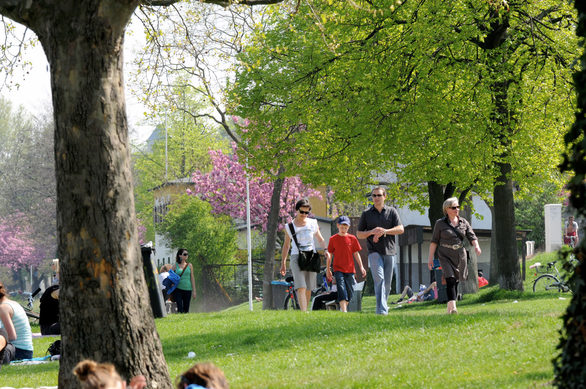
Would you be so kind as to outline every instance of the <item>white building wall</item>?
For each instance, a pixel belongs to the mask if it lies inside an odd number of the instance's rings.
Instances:
[[[155,244],[153,257],[158,269],[164,264],[170,263],[173,264],[175,260],[176,249],[170,248],[166,239],[161,235],[155,232]]]
[[[545,222],[545,251],[548,252],[556,251],[560,249],[562,245],[562,204],[547,204],[544,206]]]

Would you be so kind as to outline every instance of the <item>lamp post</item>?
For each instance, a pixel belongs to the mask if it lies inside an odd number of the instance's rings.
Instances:
[[[253,296],[252,268],[251,237],[251,230],[250,207],[249,179],[248,168],[248,159],[247,157],[246,168],[246,208],[247,230],[247,238],[248,260],[248,273],[249,295],[249,307],[250,311],[253,311],[253,304],[252,300]]]

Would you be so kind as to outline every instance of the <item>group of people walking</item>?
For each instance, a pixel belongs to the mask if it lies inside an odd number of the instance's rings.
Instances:
[[[336,280],[340,310],[345,311],[353,293],[355,262],[363,278],[367,275],[359,253],[362,249],[358,239],[366,239],[368,251],[368,264],[373,279],[376,302],[376,314],[388,315],[388,301],[396,259],[395,235],[403,234],[404,229],[396,208],[384,204],[387,196],[385,187],[374,187],[371,193],[373,205],[362,213],[357,226],[357,236],[349,234],[350,220],[347,216],[340,216],[337,221],[338,233],[331,237],[327,246],[315,218],[309,218],[311,207],[307,199],[298,200],[295,207],[296,215],[286,232],[284,243],[282,247],[280,273],[284,276],[286,272],[286,261],[291,248],[290,265],[301,310],[306,311],[311,297],[311,292],[316,286],[317,272],[310,270],[302,270],[299,265],[300,252],[316,251],[314,238],[323,250],[326,258],[326,278]],[[481,252],[477,238],[469,222],[459,215],[460,206],[456,197],[446,199],[443,205],[444,217],[435,223],[429,251],[428,267],[432,270],[434,257],[438,257],[447,286],[448,301],[447,312],[451,314],[457,313],[456,301],[458,294],[458,283],[467,278],[467,253],[464,247],[464,239],[467,238],[478,256]],[[331,266],[333,260],[333,270]]]

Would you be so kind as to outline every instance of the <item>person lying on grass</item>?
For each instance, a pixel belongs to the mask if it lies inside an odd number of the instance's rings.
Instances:
[[[417,302],[430,301],[436,299],[435,286],[436,288],[436,282],[434,281],[426,288],[424,284],[420,285],[420,290],[416,295],[410,286],[406,285],[400,297],[396,302],[392,302],[392,304],[400,304]]]

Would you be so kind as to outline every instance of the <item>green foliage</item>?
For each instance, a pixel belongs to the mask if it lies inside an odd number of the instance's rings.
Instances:
[[[583,238],[574,252],[579,262],[573,277],[570,281],[575,293],[569,306],[563,317],[563,327],[558,348],[561,352],[554,361],[555,385],[561,388],[578,388],[583,387],[586,380],[586,373],[583,362],[586,358],[586,338],[585,334],[586,322],[586,273],[585,269],[586,249],[586,243]],[[561,167],[562,171],[574,174],[567,186],[570,191],[570,202],[580,215],[586,215],[586,189],[584,182],[586,175],[586,148],[584,142],[584,136],[586,132],[586,50],[584,50],[584,40],[586,36],[586,4],[582,1],[575,1],[574,5],[578,13],[576,32],[582,46],[580,56],[580,68],[575,72],[573,77],[577,93],[577,110],[574,123],[564,138],[569,151],[564,154],[564,160]]]
[[[543,184],[541,190],[537,190],[530,196],[526,196],[515,201],[515,220],[517,228],[531,230],[527,237],[528,240],[535,241],[536,249],[544,247],[545,239],[545,224],[544,205],[561,202],[561,187],[555,183],[550,182]]]
[[[190,261],[198,268],[206,264],[226,264],[233,263],[236,252],[237,233],[229,217],[213,215],[211,206],[207,203],[192,196],[183,195],[176,198],[169,207],[169,211],[160,225],[160,230],[173,248],[187,248],[190,253]]]
[[[397,2],[384,0],[366,3],[328,2],[301,5],[294,15],[274,13],[257,31],[253,39],[240,56],[241,63],[232,92],[232,101],[240,116],[250,118],[252,124],[242,136],[256,149],[248,162],[269,169],[277,158],[287,171],[301,174],[305,182],[330,184],[340,198],[356,197],[382,173],[392,171],[401,185],[391,186],[389,196],[420,210],[425,208],[427,191],[421,182],[452,183],[463,190],[469,188],[488,199],[500,174],[499,163],[508,163],[513,167],[512,176],[525,194],[531,192],[545,180],[551,180],[563,148],[562,133],[572,118],[572,99],[569,75],[576,45],[571,22],[573,14],[567,4],[555,1],[523,2],[509,8],[484,1],[455,1]],[[497,94],[504,92],[505,111],[498,113]],[[504,28],[501,43],[494,29],[499,26]],[[536,29],[530,20],[539,20],[541,27]]]

